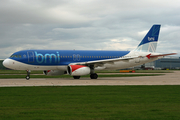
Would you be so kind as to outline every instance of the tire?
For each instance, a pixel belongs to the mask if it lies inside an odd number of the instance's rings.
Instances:
[[[26,80],[29,80],[30,78],[30,76],[26,76]]]
[[[91,74],[90,77],[92,79],[97,79],[98,77],[99,76],[95,73],[93,74]]]

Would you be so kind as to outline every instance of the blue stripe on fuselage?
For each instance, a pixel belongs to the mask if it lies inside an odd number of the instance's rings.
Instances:
[[[9,58],[26,64],[33,65],[41,65],[45,66],[54,65],[67,65],[71,63],[83,62],[90,61],[101,60],[106,59],[110,59],[120,57],[127,55],[130,51],[95,51],[85,50],[87,51],[81,50],[22,50],[24,51],[20,51],[13,54],[13,55]]]

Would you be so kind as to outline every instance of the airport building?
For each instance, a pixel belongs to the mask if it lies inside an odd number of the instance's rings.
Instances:
[[[146,63],[145,66],[146,67],[153,67],[153,65],[155,69],[180,69],[180,57],[164,57],[164,58],[154,61],[150,63]]]

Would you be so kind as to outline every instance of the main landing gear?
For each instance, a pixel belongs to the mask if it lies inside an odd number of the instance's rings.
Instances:
[[[27,80],[31,79],[30,78],[30,72],[32,71],[28,70],[27,71],[26,81]]]
[[[98,77],[98,76],[94,71],[94,65],[90,65],[91,71],[91,73],[90,78],[93,79],[97,79]]]

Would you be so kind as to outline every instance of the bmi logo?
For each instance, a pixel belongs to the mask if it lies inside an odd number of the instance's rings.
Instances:
[[[35,51],[36,61],[39,63],[49,63],[47,62],[52,63],[52,62],[57,63],[58,62],[59,64],[60,60],[60,57],[59,52],[56,52],[56,54],[52,53],[54,54],[51,54],[47,53],[43,55],[44,54],[38,53]]]
[[[148,37],[148,41],[154,41],[156,39],[153,37]]]

